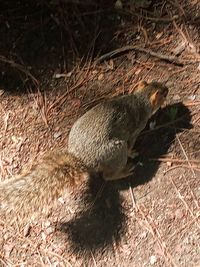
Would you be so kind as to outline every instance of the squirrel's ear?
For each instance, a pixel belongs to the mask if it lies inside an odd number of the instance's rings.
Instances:
[[[141,81],[138,83],[137,90],[140,90],[145,89],[143,88],[149,84],[145,81]]]
[[[160,93],[158,89],[157,91],[156,91],[151,95],[150,100],[152,106],[156,106],[158,104],[160,97]]]

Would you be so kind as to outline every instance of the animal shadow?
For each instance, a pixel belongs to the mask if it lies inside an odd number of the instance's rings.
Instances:
[[[70,238],[73,249],[76,252],[94,252],[101,248],[111,246],[114,240],[117,243],[123,235],[126,229],[126,218],[123,206],[123,201],[118,191],[128,189],[129,184],[127,179],[114,182],[105,182],[99,177],[89,180],[86,191],[82,194],[83,203],[92,204],[89,208],[85,208],[79,212],[72,221],[64,222],[60,225],[60,230],[68,235]],[[133,163],[137,165],[136,166],[134,174],[131,178],[131,183],[133,187],[150,181],[156,172],[159,166],[159,161],[150,161],[150,158],[158,158],[167,152],[169,148],[174,141],[177,133],[192,127],[190,123],[191,117],[190,112],[187,107],[180,103],[177,104],[171,105],[163,109],[152,117],[151,122],[155,120],[157,125],[154,130],[149,130],[148,125],[146,128],[141,134],[136,144],[136,148],[140,155]],[[137,164],[138,161],[143,163],[141,164]]]
[[[125,229],[126,224],[122,206],[122,200],[120,197],[118,189],[115,185],[111,183],[107,183],[99,176],[89,180],[86,186],[87,189],[82,193],[81,201],[84,205],[83,209],[78,212],[75,217],[71,221],[65,222],[60,224],[59,230],[66,233],[71,241],[71,245],[73,249],[76,253],[80,253],[80,251],[88,252],[97,250],[104,246],[108,246],[112,244],[114,239],[117,243]]]
[[[186,106],[181,103],[170,105],[163,109],[158,113],[153,116],[150,123],[156,121],[156,125],[154,129],[150,130],[148,125],[136,142],[136,150],[138,150],[140,156],[136,159],[143,164],[137,164],[137,165],[134,171],[134,175],[131,181],[132,186],[134,187],[138,185],[143,184],[151,180],[158,168],[160,163],[156,160],[166,154],[175,140],[176,134],[188,129],[192,129],[191,119],[191,115],[189,110]],[[153,158],[155,161],[152,161]]]

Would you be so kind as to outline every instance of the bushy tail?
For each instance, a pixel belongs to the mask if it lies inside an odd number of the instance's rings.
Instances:
[[[75,157],[67,152],[62,152],[54,151],[45,156],[37,165],[33,166],[31,170],[15,178],[12,178],[0,183],[0,209],[7,211],[13,210],[17,213],[23,214],[25,216],[31,215],[32,213],[44,210],[49,207],[51,207],[56,199],[61,196],[65,189],[69,189],[81,182],[89,178],[88,169]]]

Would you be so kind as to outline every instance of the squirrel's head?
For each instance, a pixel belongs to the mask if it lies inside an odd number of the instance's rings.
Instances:
[[[142,94],[147,100],[150,104],[152,108],[152,113],[155,113],[164,103],[168,94],[168,88],[163,84],[158,82],[154,82],[148,83],[144,81],[140,83],[139,83],[138,87],[136,90],[136,92],[138,92]]]

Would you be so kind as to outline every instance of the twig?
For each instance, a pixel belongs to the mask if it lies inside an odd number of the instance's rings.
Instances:
[[[7,267],[5,266],[14,266],[13,262],[12,262],[9,260],[4,258],[3,255],[2,256],[0,251],[0,263],[3,265],[0,265],[0,266],[4,267],[3,266]]]
[[[34,101],[39,110],[41,117],[44,122],[47,128],[48,127],[49,127],[48,123],[47,114],[47,104],[46,93],[42,94],[39,88],[38,89],[38,93],[35,97],[34,95]]]
[[[10,113],[9,110],[7,114],[5,114],[4,122],[5,120],[4,134],[5,137],[7,131],[8,125],[8,121]]]
[[[82,105],[83,108],[87,108],[91,106],[96,104],[97,103],[101,100],[105,99],[106,96],[104,95],[102,96],[101,96],[97,98],[87,102]]]
[[[60,260],[64,262],[62,263],[65,263],[64,267],[65,266],[69,265],[67,266],[72,267],[71,263],[65,258],[60,255],[57,253],[53,251],[49,250],[48,251],[45,247],[44,249],[44,251],[47,255],[48,254],[52,255],[56,257]]]
[[[172,16],[174,17],[153,17],[141,15],[141,14],[134,11],[134,12],[131,11],[127,9],[122,9],[124,10],[118,9],[117,11],[123,14],[125,14],[137,16],[140,18],[153,21],[156,22],[167,22],[165,23],[173,21],[179,18],[179,16],[177,15]]]
[[[122,53],[128,52],[129,51],[134,50],[148,54],[154,57],[156,57],[160,59],[174,64],[179,66],[183,66],[185,64],[181,61],[175,56],[168,55],[156,52],[155,52],[151,50],[136,46],[124,46],[124,47],[114,50],[103,55],[96,60],[96,62],[97,64],[102,62],[103,61],[118,55]]]
[[[199,116],[193,121],[193,125],[194,125],[200,120],[200,116]]]
[[[150,218],[151,222],[150,224],[148,221],[149,224],[152,228],[153,232],[154,232],[156,237],[157,237],[158,242],[160,245],[160,246],[164,253],[164,257],[169,261],[170,261],[172,267],[173,266],[178,267],[175,262],[173,258],[169,252],[167,247],[166,244],[166,243],[162,238],[160,231],[159,231],[157,226],[153,220],[153,219],[150,214],[148,217]],[[166,253],[166,257],[165,255]]]
[[[189,169],[191,168],[187,165],[177,165],[175,166],[174,166],[166,170],[165,170],[164,174],[165,174],[177,168],[188,168],[186,169],[190,168]],[[193,170],[194,169],[199,172],[200,172],[200,168],[196,167],[198,166],[193,166]]]
[[[45,263],[44,262],[41,254],[39,249],[37,249],[38,254],[41,262],[41,265],[45,267]]]
[[[164,18],[160,17],[156,17],[142,16],[141,17],[147,20],[150,20],[156,22],[171,22],[179,18],[179,16],[177,15],[172,16],[174,17],[162,17]]]
[[[178,189],[173,179],[172,178],[171,176],[170,178],[172,183],[178,195],[178,196],[188,210],[193,219],[197,218],[196,217],[193,213],[189,206],[182,195],[181,194]],[[198,222],[197,223],[197,219],[196,222],[198,226],[199,230],[200,228],[200,226]]]
[[[192,47],[195,51],[196,59],[197,59],[199,55],[200,54],[196,52],[197,50],[190,37],[188,32],[186,28],[185,29],[185,30],[187,34],[184,33],[181,26],[181,28],[178,27],[175,21],[173,21],[174,26],[176,29],[180,34],[185,41],[185,42],[187,45],[187,46],[191,48]]]
[[[193,198],[195,204],[198,210],[200,210],[199,202],[190,185],[187,178],[186,179],[185,174],[183,174],[183,175],[185,182],[185,183],[190,191],[191,194]]]
[[[97,264],[93,254],[91,250],[90,251],[94,264],[94,266],[97,267]]]
[[[182,14],[185,18],[186,17],[185,12],[183,8],[178,2],[177,0],[173,1],[170,1],[171,4],[179,9],[181,12],[180,16],[182,16]],[[172,18],[172,15],[171,16]]]
[[[6,172],[6,171],[3,164],[2,156],[0,153],[0,167],[1,175],[0,182],[4,181],[3,180],[2,178],[4,177],[5,178],[7,173]]]
[[[151,224],[147,218],[149,217],[147,216],[146,216],[140,207],[137,206],[133,192],[133,190],[130,183],[129,184],[129,190],[131,195],[133,206],[133,208],[141,214],[148,227],[146,227],[151,234],[156,238],[163,252],[163,256],[165,257],[167,263],[168,262],[170,261],[173,266],[177,266],[176,265],[171,255],[168,251],[167,247],[165,243],[162,239],[161,235],[154,223],[152,218],[149,216],[151,220]]]
[[[51,104],[48,109],[47,112],[48,115],[49,113],[53,108],[59,104],[61,105],[62,104],[66,101],[66,97],[72,92],[83,85],[84,83],[85,81],[86,83],[86,79],[83,78],[82,80],[68,90]]]
[[[183,103],[184,105],[189,107],[192,106],[200,105],[200,101],[193,102],[183,101]]]
[[[138,210],[138,206],[137,208],[135,197],[133,191],[133,187],[132,189],[131,185],[129,181],[129,189],[131,196],[133,207],[137,212]]]
[[[87,82],[89,78],[88,79],[88,74],[91,66],[91,62],[89,62],[89,66],[83,78],[80,78],[80,81],[79,79],[75,85],[74,85],[62,95],[51,104],[48,108],[46,114],[47,112],[47,116],[51,110],[56,106],[59,104],[60,105],[61,105],[65,102],[68,95],[74,91],[82,86],[83,86],[83,84]],[[84,69],[85,65],[83,68]]]
[[[189,161],[187,160],[185,160],[173,158],[166,158],[163,157],[159,158],[151,158],[148,160],[153,161],[167,162],[180,163],[184,163]],[[200,160],[190,160],[191,163],[200,163]]]
[[[177,134],[177,139],[183,153],[185,157],[187,162],[188,162],[189,167],[191,168],[191,172],[192,172],[194,178],[196,178],[196,175],[191,164],[187,155],[184,148],[183,147]]]
[[[173,240],[171,239],[181,231],[183,231],[182,234],[186,231],[186,227],[187,228],[193,224],[195,222],[196,222],[197,219],[199,219],[200,215],[199,213],[197,216],[185,224],[172,234],[167,237],[168,240]]]
[[[169,266],[173,266],[177,267],[177,266],[173,259],[171,255],[168,251],[168,249],[165,243],[162,238],[160,233],[157,227],[153,221],[152,217],[149,215],[148,217],[138,206],[138,209],[143,218],[143,219],[148,227],[146,227],[147,229],[157,241],[160,246],[161,250],[162,248],[163,255],[165,259],[165,261],[169,263],[170,261],[171,265]],[[150,222],[149,220],[150,218]]]
[[[152,129],[143,131],[140,135],[140,136],[146,134],[150,132],[159,130],[159,129],[167,127],[173,124],[183,120],[183,118],[187,115],[183,115],[183,116],[175,120],[162,124]]]
[[[34,83],[34,84],[38,86],[39,84],[38,80],[28,71],[26,67],[17,63],[12,60],[8,59],[5,57],[1,55],[0,56],[0,61],[1,61],[8,64],[14,68],[15,68],[27,75]]]

